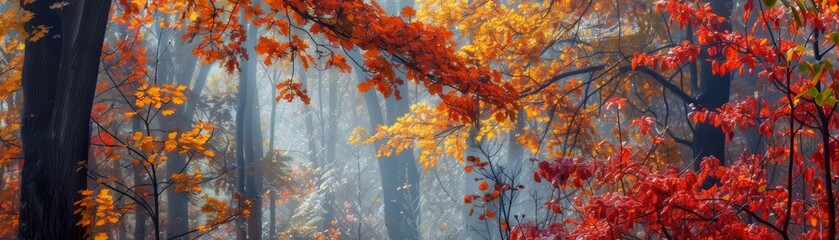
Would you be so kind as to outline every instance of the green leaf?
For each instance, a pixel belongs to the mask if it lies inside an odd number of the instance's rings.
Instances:
[[[836,99],[832,96],[832,89],[829,88],[824,91],[820,92],[818,92],[814,98],[816,104],[820,106],[833,105],[836,103]],[[814,89],[816,88],[811,88]]]
[[[802,62],[802,63],[798,65],[799,70],[800,74],[804,74],[808,73],[810,68],[808,63],[806,62]]]
[[[805,92],[811,97],[816,98],[818,96],[819,92],[815,87],[812,87],[810,88]]]
[[[820,79],[823,73],[824,68],[824,64],[822,63],[817,63],[812,65],[813,69],[813,75],[811,80],[813,83],[817,83]]]
[[[825,104],[828,106],[835,107],[836,103],[837,103],[837,99],[835,97],[831,96],[829,97],[828,97],[824,103]]]
[[[816,103],[818,106],[822,106],[824,102],[826,99],[825,95],[822,93],[818,93],[814,99]]]
[[[800,0],[796,0],[795,3],[798,7],[798,8],[792,6],[788,0],[781,0],[783,4],[786,8],[790,9],[794,19],[795,26],[797,27],[801,27],[802,25],[802,20],[801,15],[803,14],[799,11],[803,10],[805,11],[807,10],[806,8]]]
[[[832,33],[831,33],[827,35],[828,39],[829,39],[835,43],[839,43],[839,33],[835,32],[834,32]]]
[[[767,7],[772,8],[770,7],[774,7],[777,1],[778,0],[763,0],[763,4]]]

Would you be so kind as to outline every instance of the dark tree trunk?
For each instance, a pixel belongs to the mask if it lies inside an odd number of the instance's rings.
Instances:
[[[726,74],[721,76],[713,74],[710,60],[722,60],[722,55],[712,56],[707,55],[707,45],[702,50],[700,56],[699,78],[700,80],[699,84],[700,94],[696,97],[698,103],[703,107],[709,110],[714,110],[720,107],[729,101],[730,95],[731,74]],[[696,159],[694,169],[699,170],[699,165],[704,157],[714,156],[720,160],[721,164],[725,164],[725,153],[726,137],[720,128],[715,127],[708,123],[700,123],[695,126],[693,145],[693,152]],[[731,0],[710,0],[713,13],[728,18],[731,16],[731,10],[734,6]],[[728,20],[716,26],[717,31],[731,31],[730,21]]]
[[[49,7],[57,1],[41,0],[22,6],[36,16],[27,24],[27,30],[42,25],[51,27],[49,33],[38,41],[26,43],[22,80],[24,99],[21,132],[24,150],[24,164],[21,183],[20,239],[82,239],[86,233],[83,228],[76,226],[80,216],[74,214],[74,202],[80,199],[80,191],[86,189],[86,171],[84,167],[88,156],[90,125],[89,121],[97,77],[102,45],[111,1],[76,1],[62,9],[53,10]]]

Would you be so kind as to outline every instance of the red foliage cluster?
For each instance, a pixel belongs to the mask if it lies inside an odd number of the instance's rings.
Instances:
[[[513,229],[511,239],[537,239],[548,236],[579,237],[599,239],[617,239],[638,234],[647,235],[651,234],[674,239],[704,238],[743,239],[755,237],[766,239],[775,237],[770,227],[750,224],[742,220],[740,215],[752,215],[766,217],[771,214],[782,214],[785,204],[777,199],[786,199],[787,191],[780,187],[769,190],[759,156],[741,158],[732,166],[723,168],[715,158],[704,159],[701,173],[680,170],[671,166],[660,172],[636,163],[631,164],[630,171],[620,165],[595,166],[578,158],[564,158],[548,161],[540,161],[536,177],[551,181],[554,188],[564,188],[570,178],[576,187],[581,187],[582,181],[596,176],[592,184],[614,185],[624,184],[622,189],[593,196],[583,201],[584,196],[577,196],[570,210],[581,218],[552,224],[543,230],[532,224],[522,224]],[[722,184],[703,191],[701,185],[710,178],[718,179]],[[545,204],[555,212],[560,212],[558,203],[552,200]],[[794,209],[802,211],[802,202],[795,202]],[[575,229],[567,233],[563,229]]]
[[[669,71],[681,68],[691,61],[711,61],[713,74],[722,75],[739,71],[740,76],[757,72],[757,76],[771,83],[778,92],[776,101],[764,100],[759,94],[726,104],[717,109],[706,109],[698,105],[689,116],[692,121],[708,123],[723,130],[729,142],[737,135],[756,127],[761,136],[769,142],[762,151],[741,153],[737,160],[727,166],[721,166],[718,159],[710,157],[701,160],[701,169],[697,172],[670,166],[658,167],[646,162],[647,149],[637,149],[622,143],[613,147],[618,150],[605,160],[587,160],[568,158],[540,162],[534,180],[548,179],[556,189],[564,189],[570,179],[579,190],[577,194],[559,191],[569,196],[554,196],[545,205],[566,216],[574,216],[563,221],[545,223],[542,230],[531,224],[523,224],[513,229],[515,239],[537,239],[551,229],[569,229],[568,233],[560,231],[562,238],[611,239],[625,238],[708,239],[767,239],[799,237],[805,239],[831,239],[836,237],[836,202],[839,197],[833,186],[839,177],[835,170],[839,165],[839,141],[834,133],[839,129],[839,118],[835,113],[839,87],[834,79],[838,74],[832,63],[839,37],[839,4],[835,1],[808,2],[802,1],[764,1],[759,13],[752,15],[754,1],[747,1],[744,7],[744,21],[755,25],[742,31],[716,31],[727,20],[712,13],[709,5],[700,5],[694,1],[660,1],[655,9],[669,12],[670,20],[682,27],[691,26],[695,28],[696,43],[687,42],[665,49],[666,53],[638,53],[633,58],[632,67],[649,67],[657,71]],[[643,117],[632,121],[642,135],[654,138],[650,130],[655,119]],[[574,201],[562,202],[561,207],[554,207],[560,200],[574,197]],[[591,171],[592,162],[603,162],[602,166]],[[587,180],[589,184],[580,184],[579,180]],[[651,149],[660,142],[654,140]]]
[[[560,239],[567,238],[567,233],[561,224],[550,224],[548,227],[540,229],[536,225],[531,223],[523,224],[518,226],[511,231],[510,238],[512,240],[529,240],[552,239]]]
[[[534,180],[539,183],[543,179],[549,181],[553,187],[558,188],[563,187],[570,178],[574,186],[575,187],[581,187],[584,181],[590,179],[594,174],[596,169],[602,169],[602,163],[595,161],[586,162],[583,158],[558,158],[551,161],[542,161],[538,163],[538,170],[534,172]],[[536,159],[531,159],[531,161],[539,161]]]

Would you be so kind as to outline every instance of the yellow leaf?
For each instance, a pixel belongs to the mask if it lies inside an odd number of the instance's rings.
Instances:
[[[107,240],[108,238],[107,234],[104,232],[100,232],[95,235],[94,240]]]
[[[142,133],[140,132],[135,132],[132,136],[131,140],[135,141],[139,141],[142,137]]]
[[[191,21],[196,21],[198,16],[196,12],[195,11],[191,11],[189,15],[190,22]]]
[[[166,109],[162,110],[162,115],[165,116],[171,115],[174,114],[175,110],[173,109]]]
[[[173,140],[168,140],[163,144],[165,144],[164,149],[165,151],[169,152],[174,151],[177,147],[177,143]]]

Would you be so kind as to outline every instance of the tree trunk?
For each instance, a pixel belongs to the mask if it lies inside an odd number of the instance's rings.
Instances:
[[[506,166],[513,171],[518,171],[522,167],[524,152],[524,147],[517,141],[518,137],[524,134],[524,129],[526,124],[527,118],[527,113],[523,110],[518,110],[516,118],[515,128],[510,131],[508,137],[508,151],[507,162]]]
[[[377,162],[381,179],[382,191],[382,201],[384,204],[384,220],[388,233],[389,239],[401,239],[400,223],[399,208],[397,205],[397,198],[394,194],[399,186],[396,181],[392,181],[396,178],[396,172],[391,170],[395,168],[395,160],[388,156],[381,156]],[[367,109],[370,126],[370,129],[376,129],[378,125],[384,125],[384,119],[378,98],[373,91],[364,92],[365,105]],[[355,71],[358,81],[363,81],[366,77],[364,73],[359,69],[355,69]],[[359,50],[355,50],[350,54],[352,59],[361,59],[361,55]],[[377,141],[372,144],[375,150],[379,149],[382,143]]]
[[[252,206],[250,207],[251,215],[248,220],[248,232],[249,240],[255,240],[262,239],[262,208],[263,178],[261,170],[255,167],[262,161],[264,154],[259,101],[259,93],[257,89],[257,64],[256,53],[252,50],[255,43],[254,38],[250,38],[246,43],[246,47],[252,57],[246,62],[247,70],[248,92],[248,105],[247,119],[249,133],[246,139],[251,140],[246,147],[248,173],[246,174],[247,192],[248,199],[252,200]],[[256,26],[250,26],[248,36],[256,36]]]
[[[237,162],[239,191],[244,195],[244,199],[251,201],[249,209],[250,213],[245,227],[244,219],[240,224],[238,232],[239,238],[243,239],[247,233],[247,238],[253,240],[262,238],[262,203],[261,199],[262,187],[262,174],[254,166],[262,160],[263,152],[261,126],[256,76],[257,70],[256,54],[253,50],[258,27],[250,25],[248,29],[248,36],[255,36],[248,39],[244,44],[251,58],[243,63],[239,77],[239,96],[236,121],[237,129]]]
[[[382,193],[385,211],[384,219],[389,239],[419,239],[420,193],[419,173],[413,149],[405,149],[401,153],[388,157],[382,157],[377,160],[382,184]],[[393,125],[398,118],[405,115],[409,112],[411,103],[409,93],[405,84],[397,87],[402,98],[398,101],[394,95],[385,99],[387,121],[382,116],[382,112],[378,98],[374,91],[368,91],[364,95],[370,121],[370,129],[376,129],[378,125]],[[400,1],[399,4],[390,4],[387,11],[391,15],[397,15],[403,7],[413,7],[415,1]],[[366,77],[361,69],[355,69],[357,80],[362,82]],[[352,59],[362,59],[360,50],[355,50],[350,53]],[[407,81],[406,76],[397,70],[398,77]],[[382,143],[376,142],[373,148],[378,149]]]
[[[392,181],[401,186],[407,186],[407,189],[397,190],[399,188],[385,189],[385,191],[395,191],[400,215],[398,219],[400,220],[397,224],[400,234],[398,239],[419,239],[419,230],[418,232],[420,211],[419,200],[420,202],[419,189],[420,185],[419,180],[419,174],[417,166],[417,161],[414,155],[413,149],[406,149],[393,157],[393,161],[395,166],[387,171],[395,171],[395,179],[383,179],[383,181]],[[387,107],[387,125],[393,125],[399,117],[406,115],[410,109],[409,93],[404,85],[398,87],[402,95],[402,100],[396,100],[393,95],[385,100]],[[391,235],[391,239],[395,239],[393,235]],[[403,76],[400,76],[404,78],[404,74],[399,74]]]
[[[127,239],[127,221],[119,221],[116,225],[116,230],[118,234],[116,239],[123,240]],[[119,161],[112,161],[113,166],[114,170],[114,175],[121,179],[128,178],[124,174],[121,166]],[[117,206],[125,206],[128,199],[120,193],[115,192],[114,198],[117,202],[113,203]],[[95,158],[94,156],[91,156],[91,160]]]
[[[87,173],[84,165],[88,155],[90,128],[89,120],[95,90],[102,45],[111,1],[93,1],[79,0],[60,10],[49,9],[56,0],[42,0],[23,5],[24,9],[34,13],[34,17],[26,26],[28,30],[41,25],[52,27],[47,35],[38,41],[27,41],[24,60],[22,80],[24,99],[21,134],[24,148],[24,164],[21,183],[20,239],[82,239],[86,233],[83,228],[76,226],[80,216],[74,214],[74,202],[80,199],[79,192],[85,189]]]
[[[173,33],[168,41],[174,45],[173,53],[166,53],[172,57],[173,63],[169,68],[178,67],[168,72],[169,74],[168,79],[171,84],[189,86],[193,76],[198,59],[190,52],[194,45],[179,40],[182,32]],[[188,197],[186,193],[181,193],[175,192],[175,187],[168,187],[166,193],[168,205],[167,206],[167,236],[178,236],[190,231],[189,220],[189,210]],[[170,123],[167,130],[181,133],[187,130],[192,123],[193,113],[194,108],[188,108],[189,105],[185,104],[176,107],[176,111],[173,115],[164,118],[166,122]],[[167,171],[166,179],[170,177],[174,174],[186,173],[188,168],[186,156],[183,156],[176,152],[167,153],[169,159],[166,163]],[[189,235],[184,235],[173,239],[180,240],[184,240],[189,239]],[[187,99],[188,102],[194,102],[198,99]]]
[[[389,239],[419,239],[418,229],[419,223],[419,175],[412,149],[407,149],[396,155],[379,157],[377,161],[382,185],[382,195],[384,206],[384,220]],[[370,123],[370,129],[376,129],[378,125],[392,124],[399,117],[407,113],[409,109],[408,94],[404,87],[400,85],[399,90],[403,95],[403,99],[399,102],[392,97],[385,100],[387,108],[388,122],[385,121],[379,101],[374,90],[363,93]],[[361,51],[357,49],[350,52],[350,59],[362,59]],[[358,81],[363,81],[366,77],[361,69],[354,69]],[[374,145],[374,149],[380,149],[381,143],[377,141]],[[407,190],[398,190],[404,185],[411,185]]]
[[[328,102],[328,107],[329,111],[326,119],[323,120],[327,122],[327,129],[325,133],[326,145],[326,161],[330,162],[335,161],[336,156],[337,138],[338,131],[337,127],[339,119],[339,105],[338,100],[339,94],[338,83],[334,81],[327,82],[329,91]],[[335,71],[327,71],[327,75],[326,79],[330,80],[335,79]]]
[[[201,100],[201,95],[203,91],[206,86],[209,73],[213,65],[210,64],[203,64],[200,68],[197,76],[194,83],[191,88],[191,94],[188,99],[187,103],[187,107],[186,116],[193,116],[195,111],[198,107],[198,104]]]
[[[313,163],[317,168],[318,158],[318,151],[317,144],[315,140],[315,136],[314,121],[312,116],[313,112],[310,105],[307,104],[303,106],[304,110],[305,117],[306,131],[309,136],[307,139],[307,143],[309,151],[308,153],[309,161]],[[302,66],[302,64],[294,64],[300,74],[299,76],[301,84],[304,89],[308,87],[308,75],[306,70]]]
[[[330,163],[335,161],[336,145],[335,137],[337,133],[337,89],[337,83],[333,82],[329,82],[328,97],[328,109],[327,116],[324,118],[324,107],[321,105],[319,109],[319,113],[321,121],[322,142],[325,152],[324,158],[315,166],[325,170],[331,168]],[[323,176],[319,181],[318,185],[326,188],[321,205],[325,211],[319,231],[325,231],[333,227],[332,220],[337,221],[335,211],[334,205],[335,198],[333,188],[330,184],[323,184],[330,179],[334,179],[334,177]],[[324,80],[322,72],[318,72],[318,80],[321,84],[319,90],[319,103],[322,102],[322,92]],[[326,173],[334,175],[334,172],[326,171]]]
[[[269,226],[268,239],[277,239],[276,232],[276,215],[276,193],[280,186],[271,186],[274,188],[270,191],[269,198]],[[273,102],[273,98],[277,95],[275,87],[271,87],[271,96],[269,96],[271,103],[270,125],[269,130],[269,139],[268,152],[270,153],[274,151],[275,136],[276,114],[277,103]]]
[[[148,212],[140,207],[135,207],[134,210],[135,214],[134,225],[134,239],[145,239],[146,235],[146,222],[148,218]],[[147,184],[147,182],[144,178],[145,175],[143,166],[140,164],[134,164],[133,180],[135,186],[139,186],[143,184]],[[136,118],[132,118],[132,124],[133,132],[142,131],[140,120]],[[143,187],[138,187],[136,191],[141,195],[139,196],[144,196],[143,194],[148,192],[148,187],[142,186]],[[147,203],[148,203],[147,199],[141,198]]]
[[[709,56],[707,53],[708,46],[704,46],[700,53],[699,82],[700,94],[696,97],[698,103],[703,107],[712,111],[720,107],[729,101],[730,95],[731,74],[726,74],[722,76],[712,74],[711,60],[723,60],[721,54],[714,56]],[[696,159],[694,166],[694,170],[699,170],[700,164],[703,158],[713,156],[719,159],[721,164],[725,165],[725,151],[726,137],[720,128],[715,127],[709,123],[698,123],[695,128],[693,142],[693,152]],[[713,13],[723,17],[730,18],[733,5],[732,0],[710,0]],[[730,20],[725,21],[716,26],[716,30],[721,32],[731,30]]]
[[[238,90],[236,114],[236,138],[235,136],[236,146],[237,192],[239,196],[245,194],[245,143],[245,120],[247,104],[247,87],[248,83],[244,77],[244,74],[240,74]],[[240,215],[236,221],[237,235],[237,239],[243,240],[246,239],[246,230],[245,219]],[[238,206],[240,209],[245,207],[243,197],[239,197],[238,202]]]

